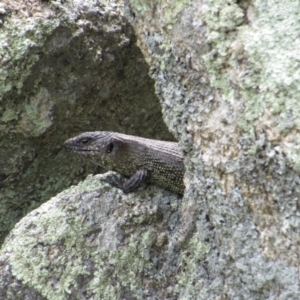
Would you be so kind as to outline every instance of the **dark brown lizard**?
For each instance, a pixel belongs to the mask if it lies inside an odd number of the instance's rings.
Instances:
[[[135,190],[143,183],[147,182],[155,184],[180,194],[184,193],[184,185],[183,181],[184,171],[183,156],[179,150],[178,143],[155,140],[112,132],[97,131],[95,132],[86,132],[68,140],[63,144],[73,152],[85,156],[106,169],[115,171],[124,176],[129,177],[126,181],[122,178],[115,176],[111,176],[106,180],[112,185],[123,190],[126,194]]]

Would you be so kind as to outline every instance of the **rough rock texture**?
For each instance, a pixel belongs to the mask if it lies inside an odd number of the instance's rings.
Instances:
[[[105,175],[90,176],[83,182],[59,194],[29,214],[19,222],[6,240],[0,260],[1,280],[0,299],[12,300],[25,299],[54,299],[58,300],[71,299],[146,299],[150,297],[154,299],[158,289],[166,285],[164,262],[168,261],[169,254],[168,242],[175,233],[175,229],[181,217],[180,205],[181,197],[153,186],[143,191],[125,196],[121,191],[99,182]],[[160,294],[158,299],[168,299],[168,293],[173,294],[174,286]],[[190,247],[197,247],[197,243],[193,240]]]
[[[82,163],[77,157],[69,155],[62,147],[65,140],[84,131],[109,130],[169,140],[173,139],[162,120],[159,102],[154,93],[153,82],[148,75],[148,67],[139,49],[135,44],[135,38],[132,27],[122,16],[123,6],[116,1],[61,1],[18,1],[8,0],[0,2],[0,197],[0,244],[7,233],[20,218],[59,192],[82,179],[95,170],[95,166]]]
[[[280,1],[223,1],[219,0],[205,1],[145,1],[133,0],[127,2],[125,10],[137,33],[139,45],[151,67],[151,72],[156,84],[156,92],[160,97],[164,117],[171,130],[180,140],[186,155],[186,193],[182,206],[183,217],[179,240],[186,242],[196,238],[210,250],[204,261],[196,262],[192,255],[187,259],[184,253],[179,257],[186,262],[175,271],[181,285],[180,296],[185,299],[300,299],[299,287],[300,205],[299,195],[300,171],[299,131],[300,127],[299,77],[300,42],[299,2],[294,0],[287,3]],[[176,273],[185,268],[189,271],[189,276],[184,272]]]
[[[1,296],[11,299],[25,298],[32,299],[258,299],[300,299],[299,277],[300,212],[299,189],[299,129],[300,105],[299,100],[299,1],[220,1],[154,1],[126,0],[124,13],[131,22],[138,37],[138,44],[151,67],[150,72],[155,81],[156,91],[160,98],[166,123],[179,140],[186,157],[186,191],[183,199],[154,187],[127,196],[98,182],[100,176],[90,178],[80,185],[62,193],[22,220],[7,238],[0,256]]]

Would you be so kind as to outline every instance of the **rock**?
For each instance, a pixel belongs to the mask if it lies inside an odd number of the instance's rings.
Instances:
[[[169,260],[176,261],[179,253],[172,248],[172,243],[176,242],[176,227],[181,218],[181,197],[170,192],[151,186],[144,190],[126,195],[122,192],[101,181],[108,174],[102,175],[90,176],[84,181],[64,191],[24,217],[15,227],[7,238],[0,256],[0,299],[22,299],[26,296],[32,299],[144,299],[148,297],[166,299],[169,291],[163,289],[157,294],[158,288],[165,285],[165,275],[170,269],[166,264]]]
[[[183,213],[181,240],[187,242],[195,237],[210,249],[205,261],[195,262],[193,256],[185,257],[190,276],[188,280],[181,267],[177,274],[178,282],[185,282],[180,289],[180,299],[300,299],[299,277],[299,246],[300,230],[299,200],[300,164],[299,140],[300,134],[299,111],[299,34],[300,24],[298,20],[299,2],[291,1],[288,5],[278,2],[215,1],[176,1],[170,2],[126,1],[126,14],[138,35],[138,43],[146,59],[151,66],[150,74],[155,81],[156,92],[160,99],[164,118],[170,129],[179,140],[185,155],[186,174],[185,179],[186,191],[182,209]],[[199,271],[204,268],[207,274],[199,277]]]
[[[283,2],[209,1],[156,2],[126,0],[124,10],[137,35],[137,42],[150,67],[150,73],[155,82],[155,89],[161,103],[164,119],[172,133],[177,137],[184,152],[186,171],[185,180],[186,190],[183,199],[153,186],[125,197],[121,192],[99,183],[99,177],[90,177],[87,181],[60,194],[22,220],[11,233],[3,246],[0,258],[2,291],[4,296],[33,295],[38,299],[133,299],[299,299],[299,182],[299,103],[298,98],[299,42],[298,1],[289,1],[289,5]],[[15,115],[9,110],[5,115],[5,121],[16,122]],[[114,56],[109,52],[107,62],[115,65]],[[125,47],[128,43],[126,37],[118,44]],[[34,157],[36,152],[33,148],[28,157]],[[107,95],[109,89],[103,89],[102,95]],[[6,177],[9,172],[0,170]],[[44,105],[42,112],[49,109]]]

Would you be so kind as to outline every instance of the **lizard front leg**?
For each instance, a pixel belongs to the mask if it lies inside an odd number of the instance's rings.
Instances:
[[[124,181],[124,178],[120,178],[116,175],[112,175],[106,178],[104,181],[107,182],[113,186],[120,189],[126,194],[132,192],[136,190],[145,182],[149,179],[149,171],[145,169],[140,169],[133,175],[128,179]]]

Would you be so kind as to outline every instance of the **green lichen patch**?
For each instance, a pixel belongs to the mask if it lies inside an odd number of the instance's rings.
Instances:
[[[229,102],[232,96],[233,98],[230,77],[226,71],[226,68],[238,65],[237,61],[236,52],[231,50],[232,41],[236,34],[235,32],[242,23],[244,19],[244,11],[236,3],[236,1],[226,1],[214,0],[206,3],[202,9],[202,17],[207,26],[206,36],[211,47],[211,51],[202,57],[210,77],[210,82],[213,87],[222,90],[225,99],[227,96]]]
[[[130,291],[132,299],[144,299],[142,291],[144,288],[143,275],[146,270],[151,268],[151,263],[149,260],[149,251],[154,242],[153,227],[149,226],[142,234],[138,236],[134,233],[130,238],[130,240],[126,247],[114,251],[98,252],[92,254],[97,266],[97,269],[94,275],[95,275],[89,286],[89,289],[93,290],[96,298],[101,298],[103,297],[108,300],[121,299],[124,291]]]
[[[152,284],[159,280],[158,269],[158,264],[163,246],[156,248],[159,229],[156,217],[142,223],[137,223],[130,217],[140,209],[140,213],[151,217],[152,213],[157,214],[157,212],[147,212],[152,205],[151,201],[165,202],[169,209],[169,203],[179,198],[175,195],[159,193],[147,203],[148,195],[146,191],[141,191],[142,199],[136,194],[125,195],[120,191],[111,187],[102,181],[104,175],[88,176],[85,181],[62,192],[29,214],[19,222],[8,237],[3,245],[0,256],[8,257],[12,274],[24,286],[36,291],[48,299],[61,299],[74,298],[83,293],[88,296],[97,299],[121,299],[125,297],[132,299],[144,299],[146,295],[153,293],[153,287],[146,288],[147,283]],[[165,210],[163,214],[169,215],[170,211]]]
[[[299,97],[300,75],[299,67],[300,55],[299,49],[300,47],[299,32],[300,28],[299,17],[300,6],[298,1],[289,1],[288,5],[280,1],[272,1],[267,4],[263,1],[256,1],[256,7],[258,18],[253,23],[251,27],[244,30],[240,35],[245,46],[245,50],[249,57],[248,59],[251,63],[252,74],[249,79],[249,86],[253,86],[245,96],[247,104],[246,113],[252,121],[259,116],[266,113],[266,106],[271,116],[265,119],[265,126],[269,123],[273,123],[273,130],[278,131],[281,136],[277,142],[282,142],[284,150],[288,157],[293,162],[295,169],[300,170],[300,152],[298,147],[300,136],[297,132],[300,128],[300,108]],[[289,146],[285,146],[288,140]]]
[[[177,292],[180,294],[180,299],[197,299],[195,298],[204,299],[205,297],[206,291],[204,287],[205,285],[204,281],[202,281],[201,276],[199,270],[199,266],[206,257],[210,250],[209,246],[200,241],[196,233],[190,240],[186,247],[182,252],[179,258],[179,265],[182,272],[179,273],[177,277],[178,283],[176,287]]]
[[[89,276],[89,272],[84,265],[90,256],[89,250],[86,246],[85,236],[90,229],[88,225],[78,216],[78,206],[80,202],[80,192],[88,192],[95,189],[99,183],[99,179],[90,178],[84,182],[63,192],[31,213],[17,224],[11,236],[8,237],[2,248],[6,253],[10,253],[10,261],[13,275],[24,284],[27,284],[39,292],[48,299],[66,299],[66,295],[70,293],[72,289],[77,287],[76,279],[80,276]]]
[[[23,133],[25,135],[39,136],[45,132],[52,124],[53,116],[53,108],[55,104],[51,98],[46,88],[42,88],[37,92],[36,96],[31,98],[31,102],[24,105],[24,112],[21,116],[17,126],[19,132]]]
[[[299,138],[297,132],[300,128],[299,120],[300,110],[299,96],[300,76],[299,67],[300,55],[298,50],[300,46],[299,33],[300,25],[298,21],[299,7],[299,1],[289,1],[288,5],[280,1],[255,1],[255,8],[244,3],[239,5],[236,1],[224,1],[214,0],[206,3],[202,8],[203,18],[207,26],[206,36],[211,46],[211,51],[203,57],[205,65],[209,73],[211,85],[222,94],[222,98],[232,105],[236,102],[243,103],[244,111],[238,116],[238,126],[249,134],[250,139],[254,137],[253,133],[256,122],[260,120],[260,127],[268,127],[271,122],[280,136],[275,142],[282,143],[285,152],[296,167],[300,161],[300,152],[296,145]],[[289,148],[285,148],[287,135],[293,135],[293,141],[289,140]],[[272,134],[267,137],[274,142]],[[239,93],[232,93],[233,89]]]
[[[148,1],[138,0],[134,0],[129,2],[131,2],[131,4],[132,8],[137,11],[141,14],[145,14],[150,17],[151,16],[151,12],[155,11],[156,7],[160,6],[160,10],[164,12],[162,21],[163,23],[162,27],[163,27],[167,29],[171,29],[174,24],[176,23],[178,16],[186,6],[188,6],[191,1],[190,0],[172,1]]]
[[[31,69],[39,59],[39,56],[31,49],[43,46],[43,45],[47,39],[47,35],[57,28],[59,25],[59,19],[45,20],[36,17],[29,19],[26,23],[13,17],[10,22],[6,22],[1,34],[0,35],[0,55],[3,65],[3,67],[0,73],[0,99],[9,91],[14,87],[21,93],[24,82],[31,73]]]
[[[6,247],[11,251],[11,264],[13,273],[23,284],[27,284],[35,289],[48,299],[65,299],[64,295],[70,293],[70,289],[76,285],[76,277],[88,274],[83,262],[88,256],[84,244],[84,237],[85,229],[81,226],[80,221],[72,214],[66,214],[66,212],[59,209],[50,208],[47,204],[28,216],[32,220],[29,222],[25,222],[17,227],[14,234],[19,236],[17,240],[12,240],[6,243]],[[56,280],[57,284],[51,282]]]

